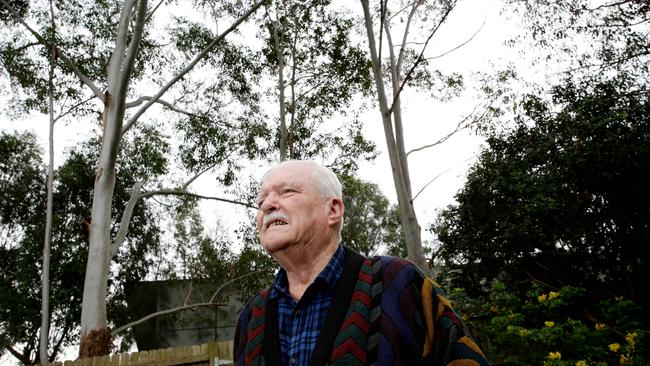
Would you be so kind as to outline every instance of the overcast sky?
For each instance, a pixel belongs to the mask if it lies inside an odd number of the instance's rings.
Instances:
[[[472,40],[462,47],[439,59],[433,60],[431,66],[446,72],[461,72],[465,78],[467,90],[462,96],[448,103],[437,102],[407,89],[402,93],[406,151],[434,142],[454,129],[459,120],[472,110],[477,103],[472,92],[472,74],[478,71],[489,72],[519,59],[518,49],[504,46],[505,41],[520,32],[515,23],[500,15],[501,8],[499,0],[467,0],[460,2],[448,21],[430,43],[428,56],[439,55],[456,47],[476,34]],[[415,206],[421,226],[425,229],[434,219],[437,211],[453,202],[453,196],[462,187],[468,167],[473,163],[483,140],[467,131],[462,131],[441,145],[411,154],[409,158],[412,186],[414,194],[429,184],[415,200]],[[394,203],[396,199],[379,110],[369,110],[363,115],[366,137],[375,142],[380,154],[374,162],[361,164],[359,175],[362,179],[378,184],[382,192]],[[55,162],[61,163],[64,149],[84,139],[89,130],[78,123],[67,125],[60,123],[55,127]],[[228,226],[230,233],[237,227],[238,221],[231,205],[208,201],[201,204],[208,226],[216,225],[217,221]],[[0,116],[0,129],[31,129],[37,132],[46,152],[48,121],[47,115],[34,114],[29,118],[19,121],[9,121],[7,116]],[[209,176],[193,184],[194,190],[203,194],[222,195]],[[431,236],[423,230],[423,239],[431,241]],[[527,67],[519,61],[520,68],[526,72]],[[346,2],[346,6],[353,6],[358,4]],[[530,75],[536,74],[528,70]]]

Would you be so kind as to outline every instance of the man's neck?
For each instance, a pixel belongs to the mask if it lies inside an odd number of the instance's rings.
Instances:
[[[276,259],[286,271],[290,295],[298,302],[303,295],[308,287],[325,268],[338,248],[338,240],[333,240],[329,244],[296,246],[289,248],[276,258]]]

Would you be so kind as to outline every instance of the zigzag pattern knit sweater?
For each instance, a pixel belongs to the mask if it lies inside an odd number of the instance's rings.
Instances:
[[[310,360],[310,365],[450,365],[458,366],[489,365],[479,348],[470,337],[468,331],[454,312],[439,286],[410,262],[397,258],[384,256],[365,259],[347,247],[345,266],[326,320]],[[267,301],[268,288],[251,299],[243,308],[238,322],[235,338],[234,358],[236,366],[280,365],[277,313],[277,301]]]

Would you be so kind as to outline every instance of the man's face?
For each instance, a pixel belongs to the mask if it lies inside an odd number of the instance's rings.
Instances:
[[[311,168],[307,165],[298,163],[288,163],[279,166],[272,170],[266,177],[261,187],[257,202],[259,209],[257,216],[257,228],[261,244],[270,255],[298,244],[307,244],[321,237],[325,237],[329,228],[328,223],[328,202],[317,189]]]

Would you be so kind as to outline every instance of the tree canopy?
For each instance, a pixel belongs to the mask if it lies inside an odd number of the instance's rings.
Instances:
[[[0,132],[0,198],[2,214],[0,218],[0,264],[3,269],[0,279],[0,295],[3,306],[0,312],[0,323],[2,327],[2,350],[8,350],[23,363],[31,364],[40,360],[37,352],[40,322],[40,262],[44,232],[45,202],[45,166],[41,159],[41,150],[33,133],[10,133]],[[53,361],[63,349],[78,340],[75,330],[79,327],[83,280],[88,247],[89,214],[98,141],[92,140],[68,152],[65,161],[55,172],[54,213],[51,259],[54,264],[51,269],[51,325],[49,359]],[[134,210],[134,227],[127,243],[117,255],[117,265],[109,276],[110,288],[109,296],[110,322],[120,324],[128,320],[123,290],[124,283],[142,280],[152,269],[152,253],[156,252],[160,243],[160,230],[157,224],[156,213],[145,203]],[[162,166],[143,165],[143,159],[164,161],[165,145],[156,140],[155,134],[149,134],[148,145],[138,154],[130,150],[137,141],[125,143],[126,163],[122,168],[126,177],[153,177],[161,172]],[[117,186],[116,196],[122,203],[115,205],[115,210],[121,210],[128,196],[130,185],[127,180]]]
[[[557,288],[565,284],[580,286],[596,297],[608,294],[624,295],[647,308],[643,279],[648,267],[647,247],[650,236],[650,197],[645,176],[650,166],[650,106],[647,93],[629,92],[627,79],[612,79],[595,85],[575,84],[570,81],[553,89],[552,102],[544,101],[538,96],[527,96],[522,103],[522,112],[516,119],[516,127],[512,130],[491,136],[476,165],[472,167],[465,185],[456,197],[458,202],[443,211],[433,229],[444,245],[440,254],[451,268],[462,269],[462,275],[457,276],[458,285],[478,295],[487,288],[480,285],[495,279],[505,279],[513,286],[532,280]]]

